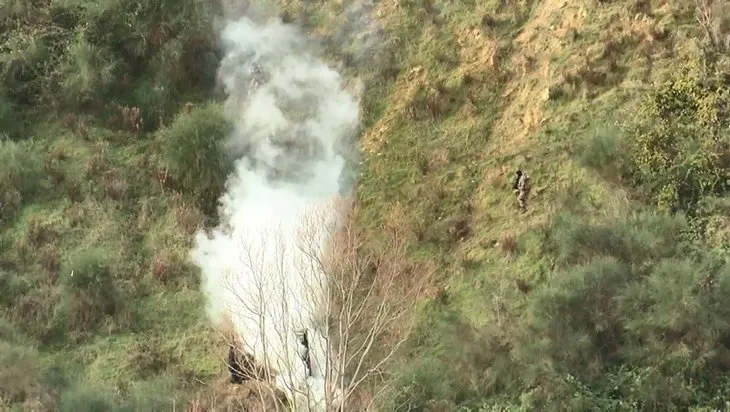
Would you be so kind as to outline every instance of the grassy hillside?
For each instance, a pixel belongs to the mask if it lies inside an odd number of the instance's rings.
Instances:
[[[346,61],[345,71],[365,80],[363,160],[358,186],[357,225],[377,239],[391,228],[408,238],[412,258],[436,269],[416,316],[417,329],[390,370],[397,378],[382,410],[708,410],[722,407],[729,394],[730,323],[727,211],[730,66],[725,56],[728,23],[717,5],[698,21],[696,6],[687,2],[636,0],[605,2],[587,0],[496,2],[385,1],[358,10],[343,2],[308,3],[294,0],[282,3],[283,14],[323,40],[333,61]],[[21,410],[168,410],[176,405],[237,396],[222,388],[224,347],[206,325],[196,272],[185,259],[195,228],[214,222],[214,206],[230,161],[199,135],[222,139],[230,128],[221,114],[213,84],[217,59],[212,3],[200,0],[165,2],[55,0],[46,2],[15,0],[0,4],[0,346],[0,407]],[[532,176],[534,186],[527,214],[519,214],[511,187],[512,173],[520,166]],[[366,48],[352,36],[352,14],[369,15],[376,46]]]

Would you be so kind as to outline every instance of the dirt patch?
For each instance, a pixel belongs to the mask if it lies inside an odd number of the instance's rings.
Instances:
[[[460,48],[459,51],[460,64],[458,71],[460,74],[471,77],[477,77],[482,74],[494,70],[496,59],[499,49],[498,43],[495,38],[491,38],[480,28],[472,28],[470,29],[465,29],[458,33],[456,41]]]
[[[511,79],[508,83],[502,97],[507,102],[502,115],[497,121],[493,130],[492,140],[501,149],[525,145],[528,137],[535,132],[544,121],[544,104],[548,97],[547,93],[552,81],[551,59],[562,53],[572,33],[583,25],[587,13],[578,1],[558,1],[550,0],[541,2],[535,16],[514,41],[515,53],[510,60],[509,67],[512,73]]]
[[[427,70],[420,66],[418,66],[409,70],[407,74],[399,79],[394,87],[394,91],[391,96],[391,106],[386,111],[385,115],[378,120],[363,136],[361,142],[363,150],[372,154],[376,154],[384,142],[386,137],[391,130],[395,121],[407,110],[408,106],[414,99],[420,88],[425,84],[427,76]]]
[[[386,18],[387,16],[391,16],[399,12],[401,8],[401,0],[386,0],[379,2],[375,10],[375,15],[379,18]]]

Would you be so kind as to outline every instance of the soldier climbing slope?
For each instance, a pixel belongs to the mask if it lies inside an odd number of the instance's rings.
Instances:
[[[300,351],[300,355],[306,367],[308,376],[312,376],[310,352],[307,330],[296,331],[296,334],[299,340],[302,347]]]
[[[516,177],[513,185],[513,189],[517,195],[517,198],[521,213],[525,213],[527,209],[526,205],[529,195],[531,187],[531,179],[522,170],[518,169],[516,173]]]
[[[244,373],[239,362],[236,350],[233,345],[229,345],[229,350],[227,366],[231,375],[231,383],[240,384],[245,381],[247,377]]]

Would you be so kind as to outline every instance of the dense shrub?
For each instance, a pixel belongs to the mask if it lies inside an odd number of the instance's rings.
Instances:
[[[162,134],[164,149],[164,162],[182,190],[195,196],[209,210],[223,191],[226,178],[232,170],[232,164],[223,150],[222,145],[223,140],[232,132],[232,124],[223,113],[221,105],[211,103],[179,114],[171,125]]]
[[[129,412],[174,410],[174,403],[169,395],[171,390],[170,385],[166,385],[164,381],[160,382],[155,381],[148,383],[142,384],[135,388],[128,398],[120,401],[109,391],[102,388],[92,388],[80,385],[66,390],[61,394],[60,407],[60,412]]]
[[[218,59],[212,21],[215,4],[201,0],[186,0],[178,3],[165,0],[142,2],[134,0],[104,1],[65,0],[53,2],[46,10],[29,13],[13,11],[13,15],[23,14],[23,27],[18,29],[17,20],[0,18],[0,48],[7,52],[0,55],[0,88],[4,87],[11,101],[22,106],[49,105],[64,110],[80,105],[97,113],[102,109],[115,112],[119,106],[139,108],[143,120],[142,125],[145,131],[154,129],[176,112],[183,103],[194,95],[204,95],[212,91]]]
[[[66,102],[73,105],[80,106],[96,101],[109,92],[110,87],[116,79],[115,72],[117,65],[114,56],[102,47],[92,44],[87,40],[86,33],[82,30],[78,30],[68,50],[65,64],[62,69],[61,92]]]
[[[723,194],[730,188],[730,135],[727,131],[730,124],[730,87],[724,77],[706,70],[686,70],[656,87],[647,97],[635,123],[629,127],[630,141],[626,141],[626,153],[630,153],[630,161],[625,172],[632,183],[646,193],[659,209],[670,211],[683,210],[691,212],[703,196]]]
[[[622,150],[620,129],[615,128],[604,128],[593,131],[581,144],[581,159],[582,163],[605,174],[609,177],[616,178],[620,176],[625,160],[625,154]]]
[[[0,140],[11,138],[12,139],[16,137],[24,128],[21,118],[13,102],[9,99],[4,91],[0,88]]]
[[[0,139],[0,185],[0,221],[10,218],[29,199],[33,197],[42,186],[44,177],[43,164],[39,156],[26,145],[3,139]]]
[[[41,368],[37,353],[33,350],[25,346],[9,343],[0,339],[0,399],[6,399],[17,402],[23,400],[37,383],[40,377]]]
[[[113,410],[113,403],[109,394],[91,389],[86,389],[77,388],[66,391],[61,395],[60,408],[60,412],[107,412]]]
[[[640,213],[624,221],[599,224],[587,222],[574,215],[559,215],[542,237],[541,255],[552,264],[544,268],[548,282],[539,283],[525,296],[516,291],[506,297],[488,316],[503,322],[496,326],[468,327],[456,313],[448,319],[434,316],[437,312],[425,311],[415,334],[421,360],[413,361],[396,397],[396,405],[409,404],[425,409],[433,398],[464,406],[473,405],[473,399],[486,398],[488,402],[476,403],[476,410],[497,410],[507,406],[529,410],[684,410],[690,407],[722,408],[721,400],[727,397],[726,373],[730,368],[730,304],[725,297],[730,291],[730,265],[700,244],[691,244],[690,225],[683,217]],[[480,381],[468,381],[466,376],[481,377]],[[435,367],[441,364],[451,365],[446,369]],[[423,348],[434,349],[423,354]]]
[[[625,223],[589,230],[590,225],[576,224],[574,218],[556,221],[551,242],[560,255],[579,256],[583,259],[558,259],[562,264],[551,285],[540,289],[530,301],[527,313],[529,336],[542,336],[539,342],[521,341],[521,363],[533,371],[525,376],[547,376],[566,373],[604,397],[633,402],[641,408],[666,410],[696,405],[695,392],[720,390],[723,371],[730,367],[730,351],[726,341],[729,328],[730,305],[722,298],[730,284],[730,267],[707,252],[690,259],[685,251],[686,222],[680,219],[640,214]],[[565,389],[563,377],[556,375],[543,386],[545,400]],[[618,386],[616,373],[626,373],[628,367],[637,377]],[[697,387],[698,380],[715,382],[718,386]]]
[[[626,182],[639,194],[660,210],[670,212],[682,211],[697,216],[696,208],[704,197],[724,195],[730,187],[730,85],[720,69],[715,69],[709,64],[702,68],[688,65],[666,81],[655,85],[645,97],[633,117],[622,123],[620,128],[600,129],[586,139],[581,148],[581,159],[585,165],[598,170],[608,177]]]
[[[60,279],[64,292],[62,304],[62,316],[65,316],[64,322],[77,329],[85,330],[94,326],[105,316],[114,316],[118,314],[123,306],[119,292],[113,277],[111,255],[102,249],[82,249],[69,256],[61,267]]]
[[[22,104],[33,104],[37,102],[40,96],[48,87],[51,70],[58,60],[53,53],[53,41],[48,35],[48,30],[41,29],[27,32],[11,31],[6,32],[9,34],[1,45],[7,52],[0,55],[0,87],[4,88],[7,95],[13,101]]]
[[[30,286],[26,278],[15,273],[0,269],[0,305],[8,306],[12,303],[14,298],[22,294],[30,288]]]

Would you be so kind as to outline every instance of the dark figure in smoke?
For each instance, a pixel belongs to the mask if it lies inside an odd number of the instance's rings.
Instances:
[[[251,77],[251,81],[249,85],[249,90],[255,89],[265,82],[266,78],[265,74],[262,67],[258,62],[254,61],[249,67],[249,74]]]
[[[303,351],[300,352],[300,355],[305,364],[305,366],[307,369],[308,376],[312,376],[310,355],[309,344],[306,330],[303,330],[296,333],[303,347]]]
[[[228,364],[228,368],[231,375],[231,379],[230,382],[234,384],[240,384],[247,380],[248,376],[244,372],[239,362],[236,350],[233,345],[229,345]]]

